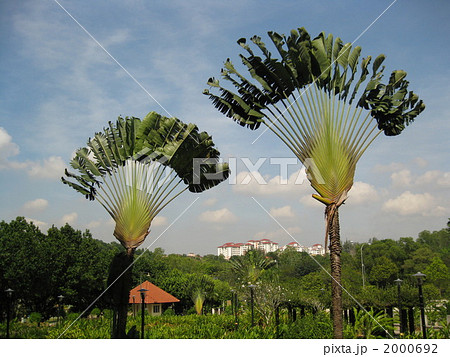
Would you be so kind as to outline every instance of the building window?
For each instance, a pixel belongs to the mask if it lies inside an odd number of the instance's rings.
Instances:
[[[153,305],[153,313],[159,313],[160,311],[160,305]]]

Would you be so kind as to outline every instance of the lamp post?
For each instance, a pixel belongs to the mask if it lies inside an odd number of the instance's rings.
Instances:
[[[11,303],[13,290],[9,288],[6,290],[5,291],[7,295],[7,317],[6,334],[6,338],[9,339],[10,337],[10,330],[9,332],[10,326],[10,317]]]
[[[397,294],[398,302],[399,320],[399,328],[400,334],[403,333],[404,333],[403,319],[403,315],[401,301],[401,285],[403,280],[402,280],[398,278],[397,279],[393,281],[397,284]]]
[[[232,290],[232,300],[233,312],[235,319],[235,326],[237,329],[239,324],[238,317],[238,297],[237,292],[236,290]]]
[[[249,285],[251,297],[251,325],[253,328],[254,324],[254,289],[256,286],[252,284],[250,285]]]
[[[360,248],[361,261],[362,277],[362,286],[364,289],[365,285],[365,267],[363,259],[363,249],[364,245],[369,244],[370,246],[370,243],[363,243]]]
[[[136,310],[135,306],[136,308],[135,301],[135,295],[132,295],[133,307],[133,317],[137,316],[136,315]]]
[[[61,310],[62,302],[64,297],[63,295],[59,295],[58,298],[59,302],[58,309],[59,310],[58,313],[58,326],[60,326],[62,318],[62,308]]]
[[[421,313],[421,317],[422,333],[424,339],[426,339],[427,338],[426,327],[425,319],[424,302],[422,286],[423,284],[423,280],[426,276],[426,275],[420,272],[417,273],[413,275],[413,276],[417,278],[418,283],[419,295],[419,300]]]
[[[149,290],[142,288],[139,290],[141,297],[141,339],[144,339],[144,333],[145,315],[145,298],[146,292]]]

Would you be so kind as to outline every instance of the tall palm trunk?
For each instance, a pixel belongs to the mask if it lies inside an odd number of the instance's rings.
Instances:
[[[331,216],[328,221],[329,229],[328,234],[329,232],[331,272],[332,279],[331,283],[332,295],[332,307],[333,335],[334,338],[339,339],[343,339],[343,320],[342,299],[341,276],[341,251],[340,232],[338,208],[336,207],[330,212]]]
[[[129,292],[132,287],[132,264],[134,256],[134,249],[128,249],[127,252],[122,252],[115,255],[111,265],[108,280],[108,286],[112,284],[109,295],[113,310],[113,324],[111,337],[121,339],[127,337],[126,330],[127,318],[129,302]]]

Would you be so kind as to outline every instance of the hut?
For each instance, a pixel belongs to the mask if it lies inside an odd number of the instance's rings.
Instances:
[[[167,305],[162,304],[172,304],[181,301],[162,289],[153,284],[148,281],[144,281],[130,291],[129,302],[132,306],[133,312],[134,314],[141,309],[141,305],[142,301],[141,296],[139,290],[146,289],[144,303],[147,310],[150,315],[155,316],[159,316]]]

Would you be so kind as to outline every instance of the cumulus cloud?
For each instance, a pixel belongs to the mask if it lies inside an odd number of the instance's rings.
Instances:
[[[236,183],[233,187],[233,191],[249,195],[259,195],[263,196],[274,195],[299,195],[311,190],[304,168],[302,168],[289,176],[287,180],[278,175],[274,177],[268,176],[264,177],[258,172],[248,172],[246,171],[238,173],[236,177]]]
[[[428,164],[427,160],[424,159],[420,157],[416,157],[413,161],[414,164],[419,167],[422,168],[426,167]]]
[[[429,185],[446,188],[450,186],[450,172],[443,172],[439,170],[433,170],[427,171],[420,175],[415,175],[409,170],[405,169],[400,171],[394,172],[391,176],[392,183],[394,187],[406,187],[425,186]]]
[[[26,202],[23,206],[22,209],[27,212],[37,212],[45,210],[48,206],[48,201],[44,199],[40,198],[37,199],[32,201],[30,201]]]
[[[212,206],[217,202],[217,198],[212,198],[208,199],[205,201],[203,203],[204,206]]]
[[[367,204],[367,203],[378,200],[379,198],[378,194],[374,186],[366,183],[357,181],[358,182],[354,182],[353,186],[348,194],[348,198],[346,202],[351,205]]]
[[[227,208],[222,208],[224,209],[214,210],[212,211],[210,210],[203,212],[199,217],[200,220],[205,222],[220,223],[231,223],[237,221],[237,217]]]
[[[270,209],[270,213],[273,217],[280,218],[291,218],[295,216],[291,206],[287,205],[279,208],[272,208]]]
[[[437,170],[431,170],[433,171],[428,171],[421,175],[422,176],[417,177],[416,182],[417,185],[430,185],[444,187],[450,187],[450,172],[444,172]]]
[[[18,155],[20,151],[19,146],[12,141],[12,138],[4,128],[0,126],[0,169],[10,167],[10,164],[8,160],[11,157]]]
[[[322,208],[326,207],[322,203],[315,199],[310,195],[303,195],[300,199],[299,201],[306,206],[312,208]]]
[[[70,225],[72,225],[77,221],[78,215],[76,212],[73,212],[65,215],[60,219],[60,223],[63,225],[67,223]]]
[[[30,177],[38,178],[53,179],[58,179],[64,174],[64,170],[66,166],[63,160],[60,156],[52,156],[45,160],[41,163],[37,162],[28,162],[26,170]]]
[[[93,221],[89,222],[86,226],[87,229],[92,229],[100,227],[102,225],[102,221],[98,220]]]
[[[32,223],[38,227],[39,227],[41,231],[45,231],[49,228],[49,224],[47,223],[36,219],[25,217],[25,220],[30,223]]]
[[[152,224],[152,226],[162,226],[167,225],[168,222],[167,217],[163,216],[157,216],[153,219]]]
[[[396,198],[390,199],[384,203],[383,208],[384,212],[396,213],[402,216],[415,215],[431,216],[429,215],[444,215],[446,210],[441,206],[437,205],[437,200],[431,194],[427,193],[420,193],[416,194],[406,191]]]
[[[32,161],[28,160],[23,162],[11,160],[11,158],[19,154],[20,150],[18,145],[14,143],[11,137],[4,128],[0,127],[0,169],[7,169],[24,170],[31,178],[46,179],[59,179],[64,174],[65,164],[63,160],[60,156],[51,156],[43,160],[42,162],[38,161]]]
[[[391,178],[392,183],[394,187],[407,187],[411,186],[413,178],[410,170],[405,169],[403,170],[392,173]]]

